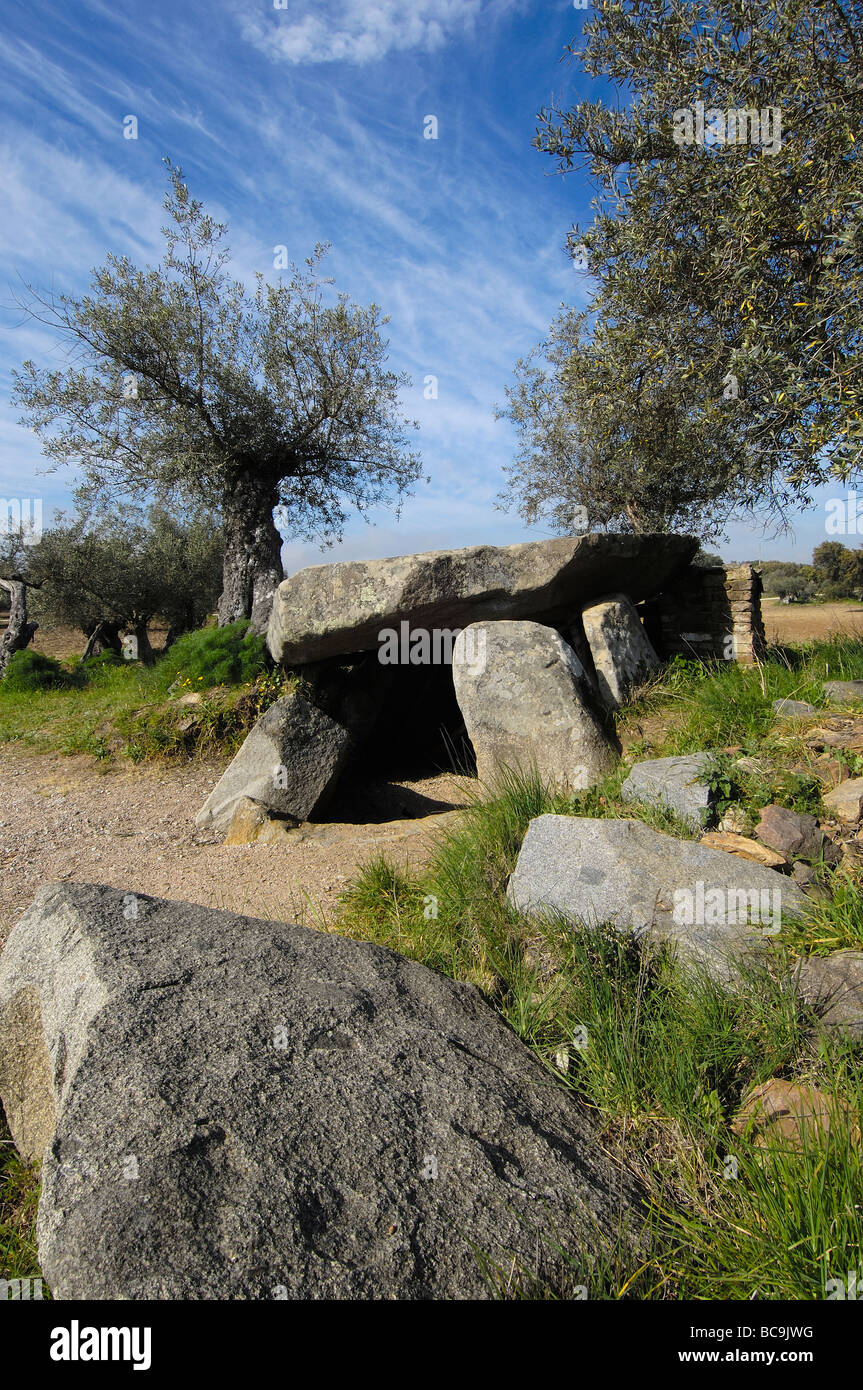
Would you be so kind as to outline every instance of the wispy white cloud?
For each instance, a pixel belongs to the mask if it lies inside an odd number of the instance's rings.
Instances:
[[[41,282],[71,267],[80,272],[103,260],[107,249],[138,255],[156,250],[160,222],[165,219],[159,201],[132,175],[123,175],[98,156],[72,153],[65,146],[21,127],[7,127],[7,137],[0,146],[0,200],[15,234],[6,247],[7,265],[40,267]]]
[[[7,83],[16,88],[19,100],[37,107],[40,99],[49,98],[51,107],[103,138],[112,134],[121,135],[121,117],[125,112],[112,113],[83,93],[81,80],[71,76],[68,70],[26,41],[13,41],[0,37],[0,61]],[[49,109],[41,109],[40,127],[47,135],[55,123]]]
[[[478,24],[517,8],[516,0],[299,0],[291,0],[281,8],[274,7],[266,21],[260,13],[250,14],[247,8],[238,13],[243,36],[268,56],[295,65],[318,63],[345,62],[361,65],[380,60],[389,53],[408,50],[432,52],[441,48],[451,37],[474,34]]]
[[[521,522],[493,511],[504,465],[513,455],[513,428],[493,418],[516,359],[542,337],[560,300],[576,298],[581,285],[561,251],[571,207],[559,181],[542,180],[541,161],[529,150],[533,111],[547,95],[543,77],[536,100],[529,82],[516,94],[497,70],[514,39],[502,21],[530,11],[545,34],[549,18],[530,0],[295,0],[282,12],[267,0],[155,0],[145,13],[104,0],[81,0],[55,21],[12,24],[0,44],[0,62],[9,76],[0,93],[5,119],[0,148],[0,201],[10,213],[0,291],[21,275],[78,294],[109,249],[151,265],[162,255],[163,153],[181,164],[192,191],[229,230],[233,274],[250,284],[257,270],[272,278],[274,247],[286,243],[290,257],[300,263],[318,240],[334,243],[324,272],[359,303],[373,299],[389,314],[390,366],[414,377],[404,396],[404,414],[423,423],[416,446],[433,481],[406,503],[400,523],[382,508],[373,529],[353,518],[338,558],[522,538]],[[0,474],[25,479],[42,466],[37,440],[18,425],[8,403],[9,367],[32,355],[41,365],[62,364],[57,344],[0,316]],[[118,123],[126,111],[140,115],[140,141],[123,141]],[[292,546],[288,568],[325,559],[314,546]],[[426,110],[440,114],[440,141],[423,140],[422,121]],[[427,374],[439,378],[438,400],[422,397]],[[517,81],[521,78],[524,25],[518,29]],[[50,482],[74,481],[66,468]]]

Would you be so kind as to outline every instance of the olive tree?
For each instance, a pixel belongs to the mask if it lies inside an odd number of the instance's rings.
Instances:
[[[591,300],[579,323],[563,315],[540,357],[520,366],[508,411],[521,430],[523,449],[513,469],[511,495],[528,510],[534,501],[563,501],[563,515],[582,502],[599,525],[636,526],[694,521],[705,535],[733,512],[756,506],[779,517],[830,475],[848,481],[860,471],[863,443],[863,195],[858,148],[863,110],[863,5],[857,0],[676,0],[598,0],[571,55],[611,87],[609,98],[543,110],[534,143],[561,173],[583,169],[596,187],[593,221],[568,233],[575,264],[591,275]]]
[[[59,514],[32,553],[27,573],[40,584],[40,617],[79,628],[88,637],[85,656],[104,649],[121,653],[121,632],[135,637],[132,651],[146,663],[153,659],[147,627],[157,615],[169,623],[168,641],[199,624],[213,608],[219,593],[222,568],[222,541],[220,528],[211,516],[174,517],[165,507],[153,506],[144,514],[130,507],[69,517]]]
[[[408,449],[408,422],[399,415],[399,392],[408,379],[385,369],[387,345],[380,332],[384,319],[376,305],[360,306],[332,293],[320,271],[325,246],[273,285],[258,273],[255,291],[229,277],[225,231],[189,193],[180,170],[169,163],[164,257],[155,268],[137,268],[127,257],[109,254],[85,296],[47,295],[28,287],[20,302],[27,313],[53,326],[73,350],[67,367],[41,369],[29,360],[16,375],[15,395],[50,460],[80,466],[84,499],[97,503],[117,490],[137,498],[153,494],[219,510],[224,536],[223,586],[218,609],[221,624],[247,617],[258,630],[265,625],[275,586],[282,576],[277,515],[291,535],[328,540],[339,533],[351,506],[360,510],[406,492],[419,475],[419,458]]]

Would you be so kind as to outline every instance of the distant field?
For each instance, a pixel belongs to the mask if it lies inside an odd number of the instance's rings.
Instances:
[[[796,643],[825,638],[838,630],[863,637],[863,605],[853,602],[834,602],[818,604],[783,604],[777,599],[765,597],[762,601],[766,634],[768,641]]]
[[[82,655],[86,645],[86,636],[75,628],[55,626],[40,626],[31,644],[33,649],[61,661],[66,661],[73,657]],[[167,629],[163,624],[151,624],[148,629],[151,644],[156,651],[162,646]],[[0,614],[0,637],[5,631],[8,620],[8,612]]]

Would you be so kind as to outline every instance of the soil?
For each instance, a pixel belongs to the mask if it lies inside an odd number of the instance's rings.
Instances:
[[[87,643],[86,635],[76,628],[41,624],[37,630],[30,645],[33,650],[62,662],[82,655]],[[163,624],[155,623],[148,626],[148,633],[153,650],[158,653],[163,647],[167,629]],[[0,636],[4,632],[8,624],[8,612],[4,611],[0,615]]]
[[[107,770],[90,757],[27,753],[4,749],[0,757],[0,944],[42,884],[62,880],[108,884],[125,891],[184,900],[241,913],[329,930],[341,893],[363,864],[383,851],[395,865],[419,868],[427,862],[434,839],[477,784],[470,778],[425,771],[406,780],[347,786],[327,811],[328,823],[300,826],[278,843],[228,847],[196,828],[193,818],[223,770],[225,764],[199,762],[177,766],[123,765]]]
[[[849,633],[859,638],[863,636],[863,606],[841,602],[817,604],[783,604],[778,600],[764,597],[761,603],[767,641],[795,643],[822,639],[839,632]]]

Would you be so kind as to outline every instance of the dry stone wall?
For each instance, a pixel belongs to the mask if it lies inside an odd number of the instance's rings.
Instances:
[[[754,565],[747,563],[733,566],[692,564],[657,597],[642,605],[642,614],[647,632],[660,655],[667,660],[678,654],[688,658],[733,660],[748,666],[763,658],[766,644],[761,609],[762,578]]]

